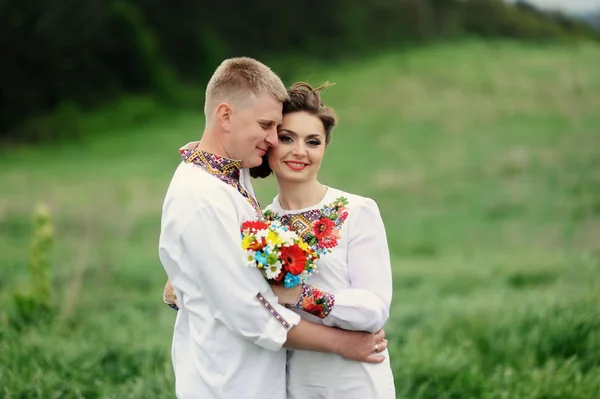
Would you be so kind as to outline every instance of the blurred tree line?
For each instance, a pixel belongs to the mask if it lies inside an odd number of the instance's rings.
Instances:
[[[598,39],[597,31],[563,16],[541,12],[522,1],[510,5],[500,0],[352,0],[308,0],[284,3],[265,0],[242,2],[204,2],[196,0],[56,0],[52,2],[40,0],[0,0],[0,49],[2,56],[0,67],[0,139],[35,140],[63,134],[55,130],[33,127],[26,122],[41,115],[51,115],[66,124],[81,110],[90,109],[127,93],[151,93],[166,102],[182,102],[181,87],[202,87],[220,61],[228,56],[245,55],[260,58],[293,53],[305,58],[333,59],[347,55],[358,55],[364,52],[465,36],[496,38],[506,37],[533,40],[585,38]],[[294,63],[289,62],[284,69],[293,74]]]

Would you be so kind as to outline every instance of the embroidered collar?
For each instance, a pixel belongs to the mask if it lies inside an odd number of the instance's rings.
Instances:
[[[242,167],[242,162],[224,157],[200,150],[195,150],[184,147],[179,150],[184,163],[193,163],[200,166],[212,175],[221,176],[239,181],[240,177],[240,171]]]
[[[191,149],[185,146],[180,149],[181,156],[184,162],[193,164],[203,169],[220,180],[236,189],[248,202],[254,209],[259,220],[263,220],[264,218],[260,205],[256,199],[248,192],[244,188],[240,182],[240,175],[243,162],[219,156],[204,151]]]

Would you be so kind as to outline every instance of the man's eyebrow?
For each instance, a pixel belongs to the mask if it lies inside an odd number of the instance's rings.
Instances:
[[[282,123],[281,119],[276,119],[265,117],[263,118],[259,118],[259,122],[262,123],[267,123],[272,124],[279,125]]]

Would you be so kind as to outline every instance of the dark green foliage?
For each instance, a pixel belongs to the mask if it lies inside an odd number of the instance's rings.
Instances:
[[[297,54],[285,62],[280,74],[285,79],[311,57],[335,59],[348,54],[355,58],[369,51],[467,35],[545,40],[564,38],[597,38],[596,33],[582,24],[560,15],[542,13],[530,7],[513,7],[500,0],[461,1],[455,0],[377,0],[370,2],[348,0],[289,2],[284,5],[268,1],[250,2],[204,2],[188,0],[178,2],[176,6],[159,0],[61,0],[57,2],[4,0],[0,4],[0,45],[3,60],[0,64],[0,138],[21,141],[73,139],[80,136],[79,116],[82,111],[114,100],[124,93],[147,92],[169,103],[186,103],[185,93],[191,85],[197,87],[195,96],[201,96],[203,85],[218,63],[226,57],[243,55],[269,59],[287,54]]]

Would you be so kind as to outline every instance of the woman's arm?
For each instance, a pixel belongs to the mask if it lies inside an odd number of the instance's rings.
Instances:
[[[378,207],[372,199],[365,199],[364,203],[353,209],[348,220],[348,266],[351,288],[332,293],[322,291],[315,287],[303,285],[290,290],[282,287],[274,290],[281,303],[289,304],[324,319],[324,325],[350,330],[375,332],[381,329],[388,319],[392,295],[392,278],[389,251],[385,229]]]

